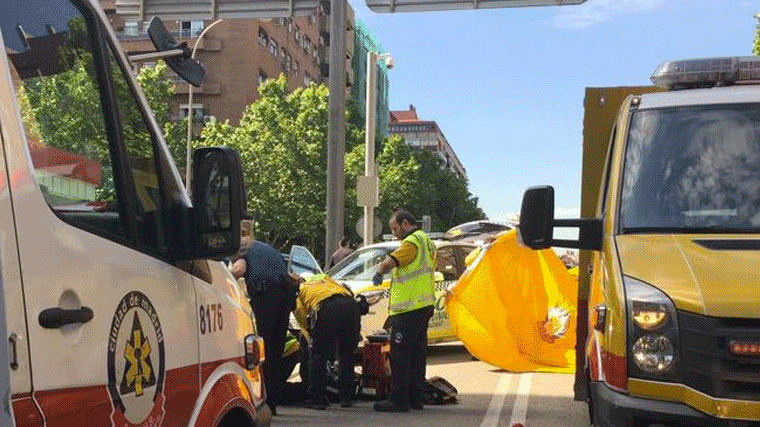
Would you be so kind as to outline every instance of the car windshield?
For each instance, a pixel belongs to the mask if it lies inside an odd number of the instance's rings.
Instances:
[[[739,105],[707,106],[645,110],[633,113],[626,151],[621,199],[621,223],[623,232],[669,231],[674,232],[757,232],[760,227],[760,104],[741,104]]]
[[[342,260],[328,271],[327,274],[336,280],[345,280],[354,281],[365,280],[369,281],[374,274],[376,267],[382,260],[385,256],[391,252],[393,248],[387,247],[379,247],[375,248],[360,249],[352,253]]]

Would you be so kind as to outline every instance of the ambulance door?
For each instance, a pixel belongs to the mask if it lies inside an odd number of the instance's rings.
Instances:
[[[244,357],[244,341],[246,336],[255,333],[252,311],[244,290],[222,262],[210,260],[195,260],[194,281],[198,297],[198,328],[200,349],[201,403],[204,410],[193,421],[192,425],[214,425],[216,419],[235,398],[254,414],[255,410],[251,403],[260,406],[263,402],[263,383],[259,370],[246,371],[242,368],[246,365]],[[248,397],[253,401],[245,402],[239,399],[240,395]],[[243,384],[248,391],[242,391]]]
[[[33,398],[48,426],[120,425],[131,426],[186,425],[199,392],[198,349],[195,295],[190,274],[167,260],[172,239],[168,231],[178,220],[170,217],[169,197],[176,197],[178,181],[164,166],[167,162],[149,112],[141,106],[141,93],[127,72],[125,57],[113,47],[104,15],[90,0],[16,0],[4,10],[0,24],[7,55],[0,59],[4,72],[12,76],[14,94],[20,112],[15,123],[17,133],[25,136],[7,149],[8,169],[21,172],[10,190],[18,237],[18,250],[27,319]]]
[[[42,422],[41,417],[31,398],[31,374],[28,356],[26,322],[18,256],[17,237],[12,206],[10,189],[27,173],[26,169],[17,169],[11,170],[7,168],[6,154],[7,148],[24,141],[21,135],[16,131],[13,123],[17,122],[18,113],[14,107],[15,101],[11,89],[13,85],[10,75],[5,67],[0,66],[0,132],[0,282],[0,299],[4,299],[5,315],[0,317],[0,322],[5,333],[0,334],[2,343],[7,345],[7,351],[0,350],[0,357],[7,356],[6,363],[0,365],[3,374],[8,375],[10,388],[7,394],[0,394],[11,399],[11,404],[16,415],[32,422]],[[0,64],[4,63],[5,51],[0,52]],[[0,420],[0,425],[7,425]]]

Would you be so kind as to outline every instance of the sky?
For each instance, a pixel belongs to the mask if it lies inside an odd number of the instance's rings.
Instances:
[[[507,220],[519,213],[523,191],[533,185],[552,185],[555,189],[555,215],[566,218],[580,216],[583,101],[585,87],[649,85],[651,73],[665,60],[705,57],[752,55],[752,46],[758,22],[754,16],[760,11],[760,0],[588,0],[582,5],[415,13],[378,14],[369,10],[363,0],[350,0],[356,19],[365,23],[384,49],[394,57],[395,65],[390,74],[390,110],[405,110],[413,103],[420,119],[436,121],[467,171],[470,192],[479,199],[479,205],[490,219]]]

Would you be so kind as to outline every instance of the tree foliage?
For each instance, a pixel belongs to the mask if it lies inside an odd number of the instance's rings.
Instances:
[[[322,239],[325,225],[326,141],[327,129],[328,91],[325,86],[310,85],[287,94],[287,80],[283,77],[267,81],[259,87],[260,98],[246,108],[238,126],[231,126],[228,122],[207,124],[203,131],[201,145],[227,145],[237,149],[241,156],[249,209],[254,217],[254,234],[257,239],[268,242],[276,247],[284,248],[295,242],[306,243],[314,250]]]
[[[760,55],[760,16],[756,15],[755,17],[758,21],[758,24],[756,26],[756,30],[755,37],[753,42],[752,51],[754,55]]]
[[[419,220],[424,215],[431,216],[431,227],[433,231],[443,231],[463,222],[485,218],[483,211],[479,208],[477,199],[469,193],[467,180],[460,177],[445,166],[440,158],[429,151],[413,149],[406,144],[401,136],[393,135],[381,144],[382,148],[377,157],[380,178],[379,187],[380,207],[375,211],[381,221],[385,233],[391,233],[387,223],[391,214],[398,209],[407,209]],[[364,174],[364,144],[347,155],[348,176],[355,177]],[[360,210],[354,221],[362,215]]]
[[[306,244],[317,255],[324,250],[327,150],[328,89],[323,85],[312,85],[287,93],[287,80],[283,76],[265,82],[259,87],[260,98],[247,107],[241,118],[239,126],[232,126],[227,122],[206,124],[199,145],[229,145],[241,153],[249,209],[254,217],[255,237],[283,250],[294,243]],[[431,152],[412,150],[399,135],[377,143],[380,180],[380,205],[377,213],[384,224],[395,209],[406,208],[419,217],[430,214],[434,230],[443,230],[462,222],[485,217],[477,205],[477,200],[467,191],[467,182],[443,166],[442,161]],[[355,223],[364,212],[356,204],[356,183],[358,177],[364,175],[365,146],[363,124],[355,104],[348,102],[345,171],[345,233],[359,241],[353,230]]]
[[[316,255],[324,251],[328,113],[328,88],[323,85],[311,85],[288,94],[285,76],[261,84],[259,99],[245,109],[238,126],[232,126],[228,121],[207,123],[193,146],[227,145],[235,148],[241,156],[249,210],[254,214],[254,232],[257,239],[266,241],[283,250],[295,243],[306,244]],[[484,217],[475,198],[467,191],[467,182],[444,167],[438,157],[429,152],[413,150],[398,135],[376,143],[376,158],[379,164],[381,204],[376,211],[387,233],[387,218],[395,209],[406,208],[417,216],[431,215],[433,230],[444,230],[461,222]],[[97,84],[93,81],[92,56],[81,48],[64,55],[70,71],[41,80],[29,87],[22,113],[35,116],[38,127],[29,131],[46,135],[46,143],[86,155],[108,164],[108,144],[104,129]],[[160,60],[154,68],[141,68],[137,78],[158,124],[163,127],[164,137],[178,166],[184,168],[187,118],[174,122],[171,117],[175,85],[165,77],[166,65]],[[348,100],[346,113],[345,214],[346,235],[360,241],[352,229],[363,212],[356,204],[356,178],[364,174],[364,124],[356,101]],[[145,141],[131,145],[143,150],[151,147],[149,134],[136,104],[120,105],[124,131],[129,141]],[[113,62],[116,87],[128,100],[126,80]],[[130,153],[140,158],[146,153]],[[105,180],[112,180],[106,171]],[[103,186],[111,192],[112,186]]]

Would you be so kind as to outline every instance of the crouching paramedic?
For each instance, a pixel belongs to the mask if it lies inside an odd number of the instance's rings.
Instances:
[[[382,275],[393,269],[389,303],[389,321],[391,328],[391,390],[389,400],[375,403],[374,407],[375,411],[392,412],[406,412],[410,409],[422,409],[424,398],[424,386],[426,370],[427,327],[434,310],[434,282],[433,269],[436,257],[436,248],[426,233],[417,228],[417,222],[408,211],[400,210],[393,213],[389,220],[389,224],[394,235],[403,240],[401,246],[393,252],[380,263],[373,278],[373,284],[378,285],[382,283]]]
[[[349,290],[325,275],[318,275],[301,284],[294,312],[294,316],[304,331],[308,334],[310,343],[309,350],[307,402],[306,406],[315,409],[324,409],[329,405],[326,395],[326,383],[327,377],[326,360],[335,354],[336,344],[338,349],[338,359],[340,368],[338,382],[341,406],[348,407],[353,403],[355,384],[354,371],[355,355],[360,337],[360,307]]]

